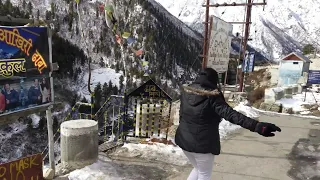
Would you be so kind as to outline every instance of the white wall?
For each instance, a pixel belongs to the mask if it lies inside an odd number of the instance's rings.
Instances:
[[[296,61],[286,60],[280,62],[279,71],[279,81],[278,85],[281,86],[283,86],[293,84],[297,84],[297,83],[299,79],[302,76],[303,64],[305,62],[301,61]]]

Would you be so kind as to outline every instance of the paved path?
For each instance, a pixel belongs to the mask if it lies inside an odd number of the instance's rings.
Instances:
[[[260,120],[274,123],[281,127],[282,132],[276,134],[276,137],[270,138],[266,138],[246,130],[241,130],[230,137],[222,143],[222,155],[216,156],[215,165],[213,169],[213,180],[292,180],[320,180],[320,120],[314,119],[301,118],[292,116],[276,115],[272,116],[268,115],[261,115]],[[191,169],[190,167],[177,176],[168,178],[171,180],[186,180]]]

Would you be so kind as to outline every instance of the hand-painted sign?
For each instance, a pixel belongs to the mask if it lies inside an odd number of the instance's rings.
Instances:
[[[0,76],[2,76],[6,78],[10,78],[11,77],[16,73],[22,72],[26,72],[26,70],[24,66],[25,60],[26,59],[0,59]]]
[[[3,180],[43,180],[42,163],[42,156],[41,154],[37,154],[32,156],[23,158],[15,161],[9,162],[4,164],[0,164],[0,179]]]
[[[320,71],[318,70],[310,70],[308,75],[308,79],[307,83],[310,84],[320,84]]]
[[[5,115],[32,108],[42,105],[49,105],[51,102],[51,89],[52,91],[49,75],[50,70],[48,35],[47,27],[8,27],[0,26],[0,116],[5,116]]]
[[[149,98],[160,98],[167,99],[171,101],[171,97],[156,84],[151,79],[144,84],[139,87],[129,94],[128,96],[142,97]]]
[[[229,58],[231,46],[231,40],[232,30],[233,28],[231,24],[224,21],[216,17],[212,16],[211,22],[211,26],[210,39],[208,53],[207,67],[215,69],[218,73],[223,73],[227,71],[228,70]]]
[[[8,27],[0,26],[0,78],[10,78],[13,76],[20,76],[27,77],[39,75],[50,72],[49,65],[49,51],[47,29],[46,27]]]

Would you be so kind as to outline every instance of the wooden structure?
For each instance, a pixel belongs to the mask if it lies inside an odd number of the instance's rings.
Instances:
[[[154,135],[161,136],[163,129],[166,129],[165,135],[167,140],[168,130],[170,126],[170,117],[172,98],[163,90],[151,79],[127,95],[127,99],[126,110],[127,108],[126,116],[127,130],[132,130],[132,134],[128,132],[128,136],[143,138],[148,138]],[[166,102],[169,104],[169,114],[167,118],[163,118],[163,110]],[[131,128],[129,122],[129,115],[128,111],[133,112],[133,121]]]
[[[284,57],[280,60],[279,71],[279,80],[278,85],[280,86],[284,86],[288,85],[297,84],[303,73],[308,73],[309,71],[310,63],[312,63],[312,62],[309,58],[298,52],[292,52]]]

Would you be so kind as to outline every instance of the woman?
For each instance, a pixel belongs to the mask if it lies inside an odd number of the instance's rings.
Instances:
[[[4,93],[3,95],[0,88],[0,114],[4,113],[6,108],[6,99]]]
[[[181,93],[180,118],[179,126],[176,133],[175,140],[176,144],[181,148],[194,168],[190,174],[187,180],[210,180],[212,174],[214,155],[220,155],[220,147],[219,124],[223,118],[231,122],[231,123],[239,125],[251,131],[267,137],[276,135],[273,132],[282,130],[274,124],[259,122],[233,110],[225,101],[224,97],[218,86],[218,75],[216,71],[210,68],[206,68],[191,85],[183,86],[183,89]]]
[[[40,88],[42,96],[42,103],[44,104],[50,102],[50,87],[48,83],[47,83],[45,78],[43,78],[41,83],[40,86],[42,88]]]

